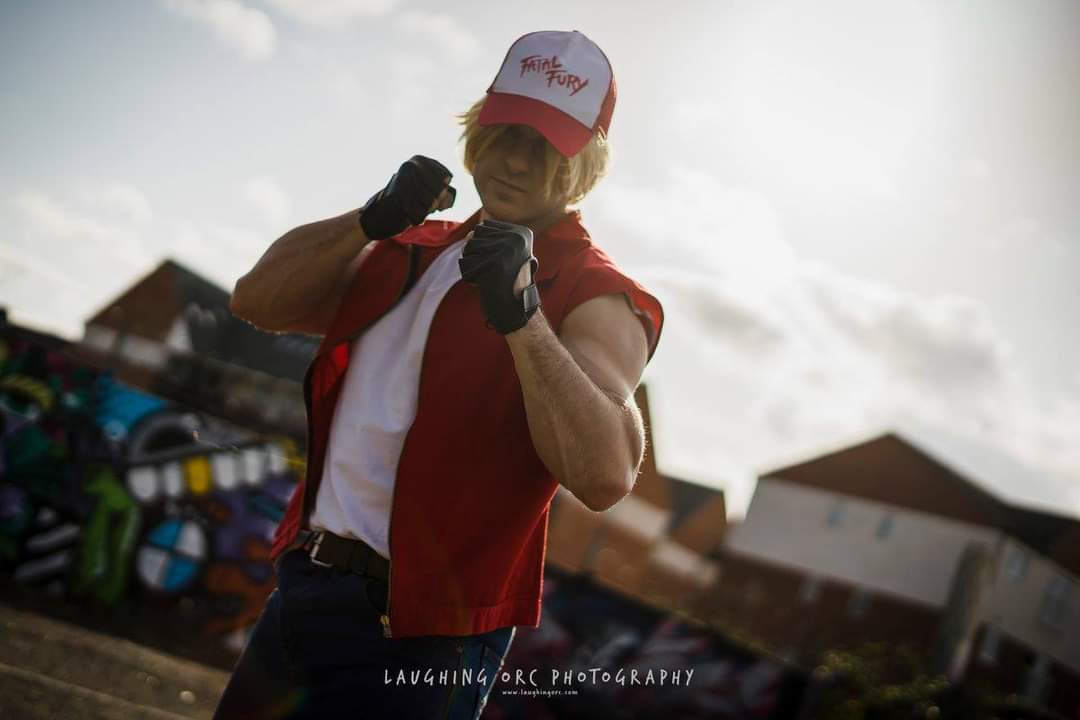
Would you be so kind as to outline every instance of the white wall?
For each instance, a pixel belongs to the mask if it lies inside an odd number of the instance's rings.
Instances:
[[[959,559],[969,542],[983,543],[991,551],[999,536],[996,530],[912,510],[821,490],[767,476],[759,481],[744,521],[731,529],[725,544],[729,550],[789,567],[801,572],[825,576],[936,607],[944,607]],[[830,513],[842,499],[844,511],[837,526],[829,525]],[[877,534],[883,519],[892,513],[892,527],[887,537],[879,538]]]
[[[1080,580],[1012,538],[1003,538],[995,557],[994,570],[989,575],[977,612],[979,622],[991,624],[1021,643],[1046,654],[1075,671],[1080,673]],[[1043,610],[1048,588],[1053,581],[1059,587],[1066,586],[1060,618],[1043,618]]]

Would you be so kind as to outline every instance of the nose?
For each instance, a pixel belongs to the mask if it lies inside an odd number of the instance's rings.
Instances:
[[[515,175],[521,175],[529,173],[531,159],[528,146],[524,143],[517,143],[509,148],[505,155],[505,161],[508,172]]]

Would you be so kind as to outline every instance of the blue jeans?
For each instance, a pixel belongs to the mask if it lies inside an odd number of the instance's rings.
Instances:
[[[512,626],[473,636],[433,636],[385,639],[379,619],[385,608],[386,584],[378,580],[314,564],[302,549],[285,553],[277,562],[278,587],[271,593],[213,715],[216,720],[279,718],[371,718],[464,720],[478,718],[514,636]]]

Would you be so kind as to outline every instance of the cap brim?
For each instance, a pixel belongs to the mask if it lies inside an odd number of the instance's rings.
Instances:
[[[567,157],[573,157],[586,146],[592,137],[593,131],[569,115],[541,101],[524,96],[502,93],[489,93],[478,117],[478,123],[483,126],[499,124],[518,124],[530,126],[546,138],[558,152]]]

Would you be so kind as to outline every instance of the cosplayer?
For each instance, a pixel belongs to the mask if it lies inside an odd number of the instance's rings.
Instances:
[[[536,32],[514,42],[486,96],[462,115],[465,168],[471,173],[483,207],[463,223],[428,220],[427,216],[454,203],[450,172],[436,160],[415,155],[360,209],[293,229],[274,243],[234,290],[232,310],[267,331],[310,333],[323,339],[304,380],[309,422],[307,470],[277,531],[272,553],[278,580],[217,709],[216,718],[478,718],[518,625],[538,626],[549,507],[560,483],[593,511],[604,511],[631,491],[643,454],[644,429],[632,394],[659,338],[663,317],[659,302],[620,270],[590,238],[572,205],[583,199],[605,172],[608,160],[607,135],[617,94],[610,64],[600,48],[579,32]]]

